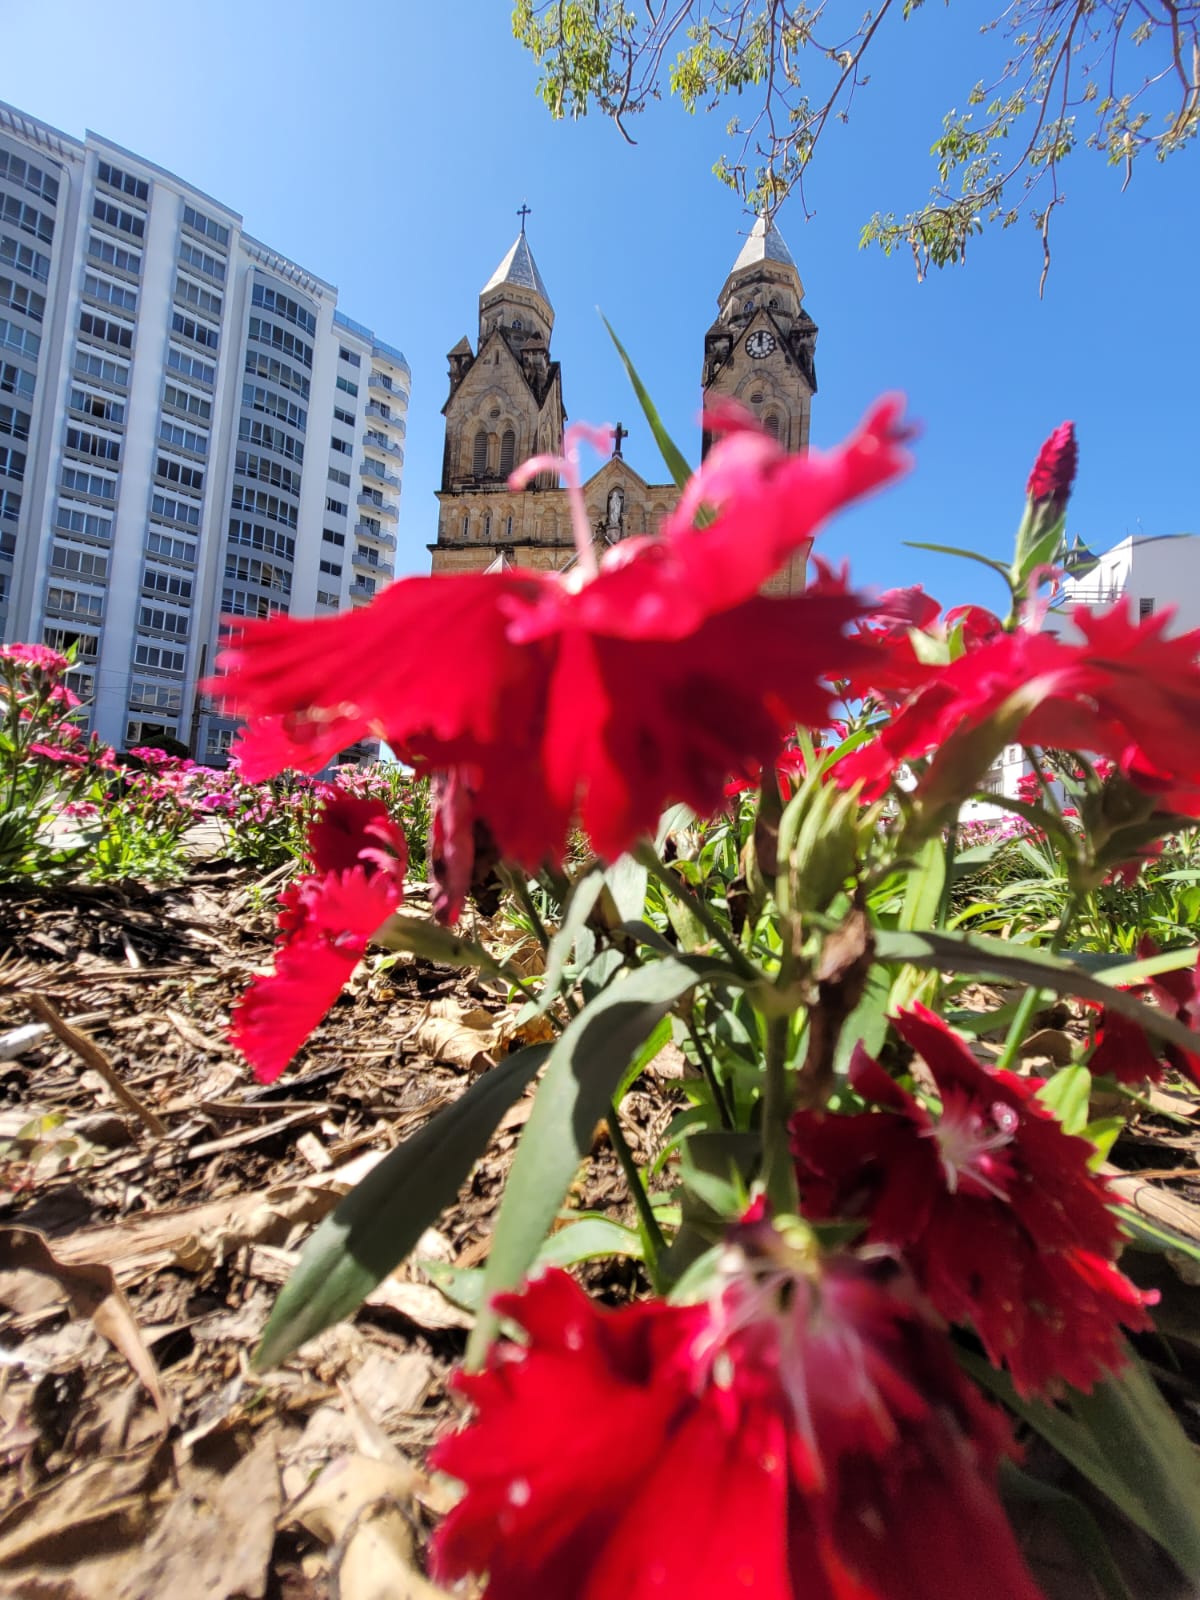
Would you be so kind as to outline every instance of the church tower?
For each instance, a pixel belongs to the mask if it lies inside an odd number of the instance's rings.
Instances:
[[[515,465],[537,453],[561,451],[564,420],[560,368],[549,352],[555,314],[521,222],[523,230],[480,292],[477,348],[474,353],[465,335],[448,354],[450,393],[443,411],[446,421],[438,538],[433,550],[433,572],[478,570],[498,557],[502,564],[542,565],[557,564],[531,557],[534,548],[571,542],[570,526],[559,528],[558,503],[557,482],[552,474],[543,474],[522,494],[510,491],[506,481]]]
[[[480,293],[477,349],[464,337],[448,354],[450,395],[443,410],[446,428],[437,542],[431,545],[433,574],[523,567],[563,570],[577,559],[568,496],[553,473],[540,474],[523,491],[513,492],[506,482],[514,467],[535,454],[561,454],[565,416],[560,369],[549,350],[555,314],[525,233],[522,207],[522,231]],[[586,513],[598,555],[621,539],[654,533],[679,498],[675,484],[649,484],[624,458],[622,445],[630,430],[619,427],[611,456],[583,485]]]
[[[719,315],[704,337],[703,395],[705,408],[718,398],[736,400],[757,416],[768,432],[792,453],[808,447],[812,398],[816,391],[815,346],[818,328],[802,305],[804,290],[796,264],[778,230],[766,217],[758,218],[718,296]],[[802,551],[766,588],[771,593],[798,592],[803,589],[807,553]],[[706,454],[713,439],[706,430],[702,438],[702,455]]]

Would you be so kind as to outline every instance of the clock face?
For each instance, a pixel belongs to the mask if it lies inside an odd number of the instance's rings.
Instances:
[[[768,356],[776,347],[775,337],[765,329],[759,329],[752,333],[746,341],[745,349],[752,358],[758,359]]]

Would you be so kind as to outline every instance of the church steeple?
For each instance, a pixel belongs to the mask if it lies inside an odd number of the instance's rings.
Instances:
[[[745,240],[718,297],[718,316],[705,335],[703,377],[705,409],[716,398],[733,399],[746,407],[785,448],[795,453],[808,447],[812,398],[817,388],[814,357],[817,327],[803,306],[804,290],[797,266],[780,233],[769,218],[759,217]],[[768,592],[786,594],[803,591],[807,554],[801,549],[767,587]],[[709,450],[711,435],[702,435],[702,456]]]
[[[520,348],[535,334],[548,348],[554,321],[554,312],[546,286],[536,263],[525,232],[523,218],[521,232],[480,292],[479,303],[479,342],[481,347],[488,334],[498,327],[506,328],[510,344]]]
[[[792,451],[807,447],[812,394],[816,393],[815,352],[817,327],[803,306],[804,289],[796,263],[774,222],[760,215],[745,240],[718,296],[718,316],[705,337],[703,383],[706,399],[718,395],[736,398],[760,417],[764,425]],[[710,444],[707,434],[701,444],[705,452]]]

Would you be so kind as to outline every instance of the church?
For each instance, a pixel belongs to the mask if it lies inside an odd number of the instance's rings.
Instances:
[[[520,492],[509,489],[506,479],[517,464],[538,453],[561,453],[565,417],[561,368],[551,352],[554,313],[548,290],[534,259],[522,219],[521,232],[480,293],[477,348],[464,336],[449,353],[449,386],[437,542],[431,545],[433,574],[508,568],[565,569],[576,559],[567,496],[553,474],[541,474]],[[758,218],[718,295],[718,315],[703,339],[702,404],[732,397],[760,418],[764,428],[792,452],[807,448],[815,374],[816,325],[802,305],[804,290],[794,260],[773,222]],[[648,484],[622,457],[622,434],[617,434],[610,459],[584,484],[584,497],[599,552],[622,538],[653,533],[678,501],[678,489],[671,483]],[[805,586],[802,553],[768,585],[768,592],[795,593]],[[700,442],[704,454],[712,441],[706,433]]]

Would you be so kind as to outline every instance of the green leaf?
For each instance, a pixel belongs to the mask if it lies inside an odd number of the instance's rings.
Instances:
[[[372,937],[371,942],[391,950],[409,952],[437,964],[459,968],[475,968],[509,982],[519,981],[520,975],[492,956],[483,946],[429,920],[395,914]]]
[[[948,932],[914,932],[876,930],[876,959],[1012,980],[1049,991],[1094,1000],[1130,1019],[1147,1031],[1190,1052],[1196,1052],[1200,1037],[1158,1008],[1147,1006],[1109,981],[1114,973],[1123,973],[1124,968],[1110,969],[1103,978],[1050,951],[1030,946],[1015,947],[1007,941]]]
[[[613,1095],[633,1056],[674,1004],[710,972],[723,976],[723,968],[697,959],[661,961],[636,970],[610,985],[576,1016],[555,1043],[527,1125],[513,1161],[496,1224],[486,1271],[486,1299],[515,1286],[532,1264],[580,1164],[591,1149],[597,1124],[608,1114]],[[485,1310],[473,1331],[467,1354],[468,1365],[479,1365],[495,1327],[494,1314]]]
[[[1192,1582],[1200,1581],[1200,1458],[1141,1360],[1131,1352],[1131,1359],[1119,1373],[1100,1384],[1088,1395],[1072,1392],[1069,1405],[1076,1419],[1089,1430],[1112,1473],[1119,1477],[1129,1495],[1136,1498],[1144,1509],[1143,1523]]]
[[[997,573],[1009,584],[1009,567],[1002,562],[983,556],[976,552],[961,548],[923,542],[904,541],[906,547],[935,553],[944,554],[973,561],[986,567]]]
[[[539,1251],[534,1263],[535,1269],[555,1267],[566,1269],[586,1261],[619,1256],[635,1259],[642,1259],[643,1247],[637,1232],[604,1217],[589,1216],[570,1223],[549,1236]],[[482,1268],[457,1268],[446,1262],[430,1260],[420,1262],[422,1269],[442,1294],[454,1304],[476,1314],[483,1301],[485,1273]]]
[[[936,923],[945,882],[945,848],[940,837],[932,837],[920,848],[914,865],[907,871],[905,891],[898,922],[899,928],[906,931],[928,929]]]
[[[307,1340],[348,1314],[404,1259],[423,1233],[453,1201],[508,1108],[518,1099],[550,1054],[550,1046],[539,1044],[515,1053],[484,1074],[463,1095],[396,1148],[347,1195],[308,1239],[295,1269],[277,1300],[252,1363],[259,1371],[275,1366]]]
[[[675,483],[682,489],[692,476],[692,469],[668,433],[626,350],[607,319],[601,316],[606,328],[617,350],[656,442]]]
[[[1054,1112],[1065,1132],[1071,1134],[1081,1134],[1086,1126],[1092,1085],[1091,1074],[1085,1066],[1075,1064],[1064,1066],[1047,1079],[1037,1092],[1037,1098]]]
[[[1200,1264],[1200,1242],[1183,1234],[1135,1209],[1131,1203],[1123,1201],[1116,1206],[1116,1212],[1133,1248],[1159,1253],[1172,1253],[1181,1254]]]
[[[542,995],[535,1014],[539,1015],[548,1010],[558,996],[564,969],[577,940],[605,886],[605,878],[600,866],[595,866],[573,884],[562,923],[551,939],[547,949]]]
[[[1134,1600],[1128,1588],[1097,1522],[1090,1511],[1076,1496],[1048,1484],[1016,1467],[1011,1461],[1002,1461],[1000,1469],[1001,1487],[1005,1502],[1050,1507],[1059,1527],[1084,1564],[1091,1572],[1109,1600]]]
[[[1200,947],[1190,947],[1184,949],[1164,952],[1157,955],[1113,966],[1102,964],[1094,969],[1097,976],[1107,983],[1123,986],[1135,984],[1162,973],[1194,966],[1200,953]],[[1106,964],[1110,957],[1106,955],[1103,959]]]

